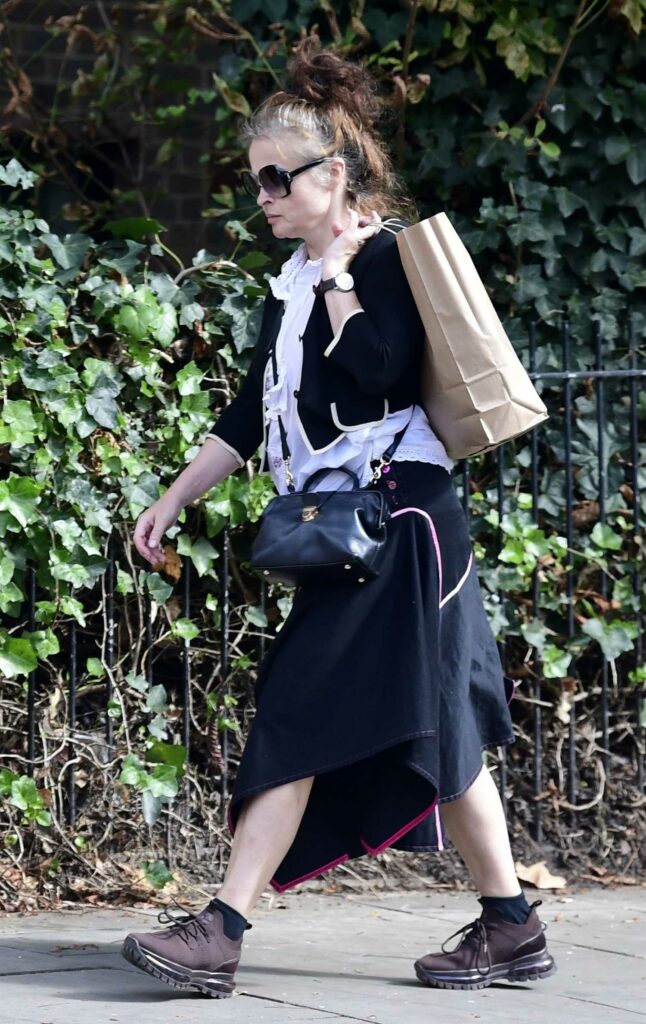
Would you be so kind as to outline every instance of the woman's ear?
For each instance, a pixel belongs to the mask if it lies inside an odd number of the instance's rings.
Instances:
[[[334,156],[328,163],[328,167],[330,172],[332,189],[336,189],[341,184],[345,183],[346,173],[346,168],[345,161],[342,157]]]

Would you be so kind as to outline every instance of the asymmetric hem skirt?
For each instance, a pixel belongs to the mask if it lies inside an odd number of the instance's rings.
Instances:
[[[514,685],[504,677],[497,645],[484,610],[466,516],[445,468],[419,462],[393,462],[376,486],[386,494],[390,509],[385,561],[377,579],[361,585],[297,588],[291,611],[260,666],[256,692],[256,715],[244,750],[229,805],[229,823],[232,833],[245,799],[264,790],[313,775],[315,779],[298,832],[270,884],[281,892],[346,860],[392,847],[423,852],[444,848],[439,805],[463,795],[482,769],[482,749],[514,741],[508,705]]]

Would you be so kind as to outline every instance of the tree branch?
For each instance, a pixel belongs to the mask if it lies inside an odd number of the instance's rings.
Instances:
[[[404,39],[402,58],[401,78],[405,87],[406,85],[416,19],[421,0],[411,0],[409,18]],[[403,165],[405,140],[406,90],[404,89],[399,114],[396,141],[397,162],[400,167]]]
[[[599,0],[592,0],[591,4],[586,8],[587,0],[580,0],[579,4],[569,29],[563,46],[554,67],[539,96],[529,109],[521,117],[513,127],[519,127],[531,121],[543,108],[549,95],[557,82],[575,37],[580,29],[584,20]],[[602,13],[598,10],[597,14]]]

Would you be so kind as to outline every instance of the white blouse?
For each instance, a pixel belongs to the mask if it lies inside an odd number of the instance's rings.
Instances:
[[[361,486],[368,484],[372,471],[370,463],[378,459],[393,441],[396,434],[409,422],[407,429],[393,457],[393,461],[417,461],[439,465],[450,472],[454,465],[442,443],[431,428],[423,408],[417,405],[388,414],[383,423],[349,431],[321,451],[313,451],[299,417],[294,392],[299,386],[302,368],[302,339],[315,299],[312,286],[320,281],[323,259],[309,260],[304,241],[282,266],[279,275],[271,278],[269,283],[275,298],[286,301],[285,309],[276,343],[278,381],[274,383],[273,360],[269,359],[265,368],[263,401],[268,425],[266,445],[269,471],[279,493],[287,493],[278,420],[279,413],[286,431],[291,457],[290,466],[296,489],[301,490],[308,477],[318,469],[343,467],[357,474]],[[350,478],[339,472],[331,472],[316,483],[315,489],[349,489],[352,485]]]

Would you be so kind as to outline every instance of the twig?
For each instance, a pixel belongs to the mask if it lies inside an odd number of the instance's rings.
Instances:
[[[513,127],[519,127],[532,120],[544,107],[547,99],[557,82],[573,42],[581,26],[582,21],[600,0],[592,0],[590,7],[586,10],[587,0],[580,0],[572,22],[568,30],[567,35],[554,67],[539,96],[529,109],[519,118]]]

